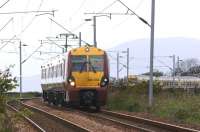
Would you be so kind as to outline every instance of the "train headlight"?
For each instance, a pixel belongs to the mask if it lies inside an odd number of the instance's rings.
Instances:
[[[104,78],[104,82],[107,82],[109,80],[106,78]]]
[[[106,87],[104,86],[108,85],[109,81],[110,80],[106,77],[102,77],[101,82],[101,87]]]
[[[75,81],[74,77],[70,76],[72,77],[68,77],[68,79],[67,79],[69,84],[72,86],[75,86]]]
[[[87,52],[89,52],[89,47],[86,47],[85,50]]]
[[[71,81],[70,84],[71,86],[75,86],[75,82],[73,81]]]

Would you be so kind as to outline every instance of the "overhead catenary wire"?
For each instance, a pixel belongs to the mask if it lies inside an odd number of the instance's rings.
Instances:
[[[80,5],[76,10],[71,16],[75,16],[79,11],[80,13],[80,9],[83,7],[87,0],[82,0],[81,4]]]
[[[108,9],[118,1],[116,0],[114,1],[108,5],[100,11],[98,12],[102,12]],[[83,22],[74,28],[73,29],[72,31],[76,31],[77,30],[83,26],[88,22],[86,21]]]
[[[120,0],[116,0],[118,1],[125,7],[129,10],[127,11],[131,11],[137,18],[138,16],[138,19],[142,21],[144,23],[150,27],[152,26],[145,20],[145,19],[141,17],[132,10],[125,4]]]
[[[7,22],[0,30],[0,33],[12,20],[13,22],[13,18],[14,17],[10,18]]]
[[[78,36],[74,33],[71,33],[73,32],[67,29],[63,26],[51,18],[48,18],[55,23],[57,25],[66,31],[71,34],[73,34],[77,37]],[[83,40],[80,41],[88,45],[88,46],[92,46],[90,44]]]
[[[43,46],[42,44],[38,46],[28,57],[21,62],[22,64],[26,62],[31,56],[32,58],[32,55],[36,53],[38,50],[39,49]]]
[[[123,20],[111,28],[115,28],[118,27],[128,20],[128,19],[132,18],[129,16],[127,17]],[[138,4],[134,10],[136,11],[136,10],[140,8],[140,7],[144,1],[145,0],[141,0]]]
[[[15,35],[13,37],[12,36],[10,40],[9,38],[9,40],[7,43],[0,47],[0,50],[2,50],[5,46],[9,44],[9,41],[12,41],[14,39],[18,36],[19,36],[27,30],[28,28],[33,22],[37,16],[34,16],[25,27],[25,28],[21,30],[19,34]],[[44,0],[41,0],[41,1],[37,10],[39,11],[42,5]]]
[[[10,0],[8,0],[0,6],[0,8],[4,7]]]
[[[36,13],[40,13],[38,12],[45,13],[54,12],[58,10],[45,11],[41,11],[37,10],[39,11],[22,11],[8,12],[0,12],[0,15],[4,15],[15,14],[23,14]]]
[[[103,12],[108,9],[112,6],[118,1],[116,0],[114,1],[108,5],[100,11],[98,12]]]

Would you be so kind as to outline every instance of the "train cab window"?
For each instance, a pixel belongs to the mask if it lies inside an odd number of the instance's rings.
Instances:
[[[89,56],[89,71],[103,71],[104,64],[104,60],[102,55],[97,55],[99,56],[95,55],[91,55],[93,56]]]
[[[63,70],[63,66],[61,62],[60,67],[60,76],[62,76]]]
[[[47,71],[48,70],[44,69],[44,77],[46,80],[47,74],[46,70]]]
[[[43,80],[43,74],[44,76],[43,72],[44,70],[42,68],[41,73],[41,77]]]
[[[75,56],[72,56],[72,71],[87,71],[87,57],[84,55],[79,55]]]

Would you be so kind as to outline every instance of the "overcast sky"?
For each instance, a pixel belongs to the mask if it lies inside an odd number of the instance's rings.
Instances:
[[[66,28],[77,34],[81,31],[82,33],[82,39],[92,44],[93,40],[93,33],[92,22],[85,22],[84,19],[88,18],[92,18],[92,15],[85,15],[86,12],[109,12],[126,13],[127,9],[115,0],[10,0],[7,4],[0,9],[0,13],[8,12],[23,11],[53,10],[57,10],[54,17],[50,15],[46,15],[34,16],[37,14],[9,14],[11,15],[0,14],[0,36],[1,39],[10,39],[15,35],[29,46],[23,48],[23,58],[25,58],[40,45],[39,40],[45,39],[48,36],[55,37],[61,33],[67,33],[48,18],[51,18],[61,24]],[[182,37],[186,37],[200,39],[200,25],[199,27],[200,19],[199,14],[200,10],[199,6],[200,2],[199,0],[156,0],[155,33],[155,38]],[[97,17],[97,39],[98,47],[104,49],[108,49],[124,42],[144,38],[149,38],[150,34],[150,28],[139,20],[134,16],[112,16],[111,20],[107,17]],[[121,0],[131,9],[135,11],[140,16],[147,20],[150,23],[151,0]],[[0,51],[1,68],[9,65],[10,64],[16,64],[16,69],[18,69],[18,54],[12,53],[4,53],[8,51],[19,52],[18,47],[19,41],[15,41],[14,45],[10,43]],[[24,75],[27,76],[39,73],[39,71],[31,71],[33,65],[39,65],[42,61],[33,57],[24,64]],[[55,47],[45,45],[40,49],[43,50],[54,51]],[[0,0],[0,5],[4,4],[8,0]],[[46,58],[43,56],[37,55],[37,57]],[[4,25],[9,22],[5,28]],[[1,43],[0,46],[1,46],[6,43]],[[55,50],[59,51],[59,48]]]

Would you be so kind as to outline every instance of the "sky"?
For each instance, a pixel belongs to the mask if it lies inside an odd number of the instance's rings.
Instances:
[[[0,50],[0,59],[1,61],[0,68],[4,68],[11,64],[15,64],[13,71],[15,75],[18,75],[19,63],[19,39],[28,46],[22,48],[22,56],[24,61],[40,44],[40,40],[44,40],[48,37],[55,37],[62,33],[66,33],[66,31],[64,30],[49,19],[50,17],[67,29],[78,35],[80,31],[82,34],[82,39],[91,44],[93,43],[93,32],[92,21],[86,22],[85,19],[92,18],[93,15],[87,15],[83,13],[97,12],[126,13],[127,9],[115,0],[41,0],[9,0],[6,5],[0,8],[0,39],[12,39],[15,36],[11,43],[10,43]],[[200,9],[200,0],[156,0],[155,17],[155,38],[186,37],[191,38],[200,39],[200,25],[199,27],[200,19],[199,15]],[[132,40],[143,39],[150,39],[150,28],[133,15],[119,16],[112,15],[111,19],[105,16],[97,17],[97,43],[99,48],[108,49],[116,46],[124,42]],[[150,23],[151,19],[151,0],[120,0],[123,2],[140,16]],[[40,73],[39,68],[42,61],[56,54],[42,54],[36,53],[34,56],[27,60],[23,65],[23,76],[30,76]],[[6,12],[27,11],[47,11],[56,10],[55,15],[53,16],[49,14],[43,15],[38,15],[41,13],[23,14],[1,14]],[[47,44],[43,44],[42,48],[40,48],[40,51],[57,52],[61,52],[61,49],[55,46]],[[0,5],[4,4],[8,0],[0,0]],[[0,46],[6,43],[1,40]],[[70,43],[78,44],[78,41],[74,41]],[[8,21],[9,23],[4,28],[4,26]],[[64,44],[64,42],[57,42],[60,44]]]

